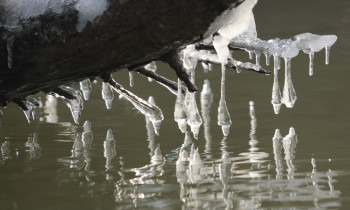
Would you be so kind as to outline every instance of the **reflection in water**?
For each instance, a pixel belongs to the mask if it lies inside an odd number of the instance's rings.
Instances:
[[[202,115],[204,124],[204,137],[206,142],[205,147],[205,153],[207,154],[207,158],[210,159],[211,157],[212,137],[210,133],[210,125],[211,121],[210,116],[210,109],[213,102],[213,97],[214,97],[213,93],[211,89],[209,80],[205,80],[203,86],[203,88],[200,94],[201,110]]]
[[[311,171],[306,171],[295,163],[298,140],[296,131],[292,126],[286,136],[282,136],[280,130],[276,129],[271,142],[273,161],[269,159],[268,149],[259,148],[257,134],[257,119],[254,102],[249,102],[249,108],[250,124],[251,128],[249,134],[249,146],[246,151],[234,156],[236,150],[229,146],[231,140],[225,136],[220,143],[221,157],[217,158],[210,156],[211,144],[221,141],[206,142],[203,153],[194,144],[190,135],[190,130],[186,132],[182,146],[168,154],[162,154],[160,144],[156,144],[152,122],[146,117],[147,140],[149,141],[149,161],[146,165],[130,168],[125,164],[124,157],[117,155],[117,144],[111,128],[106,131],[104,141],[93,141],[93,134],[90,121],[86,121],[82,127],[83,131],[77,133],[71,152],[71,156],[57,159],[61,164],[56,178],[60,188],[73,185],[80,188],[83,192],[82,196],[100,201],[101,197],[115,203],[116,209],[151,208],[161,208],[166,209],[176,207],[186,209],[253,209],[268,206],[279,208],[289,207],[294,208],[336,208],[340,206],[340,192],[335,188],[334,184],[339,173],[330,169],[326,171],[318,171],[316,158],[311,159]],[[18,146],[8,138],[1,143],[1,155],[0,164],[6,164],[18,160],[18,155],[27,154],[29,160],[41,158],[41,149],[38,143],[38,137],[35,132],[24,141],[25,151],[17,150]],[[210,114],[203,114],[205,121],[210,122]],[[102,169],[100,163],[106,162]],[[202,106],[202,113],[206,110]],[[93,159],[94,165],[90,165]]]
[[[38,140],[37,133],[34,133],[32,136],[28,137],[28,141],[25,144],[26,149],[27,147],[26,153],[27,151],[30,160],[36,159],[40,158],[41,154],[41,149],[38,143]]]

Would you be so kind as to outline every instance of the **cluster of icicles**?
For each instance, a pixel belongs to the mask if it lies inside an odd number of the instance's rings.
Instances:
[[[243,69],[252,69],[257,71],[260,67],[260,58],[263,53],[266,58],[266,65],[269,65],[271,56],[273,56],[274,64],[274,81],[272,91],[272,98],[271,102],[273,106],[275,114],[279,113],[282,104],[289,108],[293,107],[297,98],[293,85],[291,75],[291,60],[298,55],[300,50],[309,55],[310,59],[309,72],[310,76],[313,75],[313,65],[314,53],[325,49],[326,58],[324,63],[329,64],[330,47],[337,41],[337,36],[333,35],[327,35],[323,36],[307,33],[297,35],[290,39],[286,39],[282,40],[278,38],[266,41],[260,39],[250,33],[244,33],[235,37],[228,44],[227,40],[220,35],[212,37],[212,44],[216,52],[216,54],[206,50],[197,50],[194,44],[186,46],[178,55],[193,84],[195,84],[195,70],[198,62],[201,62],[205,72],[212,69],[211,63],[221,64],[222,75],[221,78],[221,91],[217,119],[218,125],[222,127],[223,136],[227,136],[232,123],[225,99],[225,82],[226,66],[228,61],[233,62],[238,73]],[[199,129],[203,122],[196,103],[196,93],[190,93],[187,89],[184,96],[182,92],[182,84],[180,79],[178,79],[178,88],[174,114],[174,119],[178,124],[180,130],[185,134],[188,124],[195,138],[198,139]],[[108,83],[102,82],[102,97],[105,102],[107,109],[111,109],[114,96],[113,90],[118,93],[133,104],[135,108],[148,117],[152,123],[156,134],[159,134],[160,123],[164,118],[162,111],[156,106],[151,98],[148,102],[138,97],[118,84],[112,85]],[[63,96],[53,92],[51,94],[67,105],[71,112],[75,123],[78,123],[83,107],[83,99],[88,100],[92,86],[90,80],[87,79],[80,82],[80,86],[81,92],[70,87],[62,86],[60,88],[74,96],[74,100]],[[256,64],[245,63],[232,59],[229,48],[240,49],[247,51],[252,60],[254,53],[256,58]],[[24,111],[26,117],[29,123],[36,118],[36,110],[39,104],[36,99],[29,97],[24,103],[29,109]],[[285,78],[283,90],[281,94],[278,78],[278,72],[281,67],[281,58],[283,58],[285,65]],[[154,61],[144,67],[150,71],[155,72],[157,67]],[[201,97],[206,97],[206,93],[210,90],[209,84],[207,81],[204,85]],[[129,74],[130,80],[130,87],[134,86],[133,73],[131,70]],[[0,109],[0,117],[3,115]],[[153,80],[149,78],[150,83]]]
[[[314,72],[313,62],[315,53],[325,49],[325,64],[329,65],[330,50],[331,46],[336,42],[338,36],[332,35],[326,35],[322,36],[309,33],[305,33],[294,36],[290,39],[286,39],[282,40],[277,38],[266,41],[253,37],[251,37],[245,34],[239,36],[233,39],[230,44],[233,47],[242,49],[248,52],[251,60],[255,53],[256,61],[256,65],[260,65],[260,60],[261,54],[264,54],[266,58],[266,65],[269,65],[271,56],[273,56],[274,66],[274,80],[272,92],[272,98],[271,102],[273,106],[275,114],[279,113],[282,104],[285,104],[287,108],[292,108],[294,105],[297,98],[293,85],[291,75],[291,60],[298,55],[300,50],[309,55],[309,75],[312,76]],[[278,79],[278,72],[281,67],[281,58],[283,58],[285,65],[285,77],[283,90],[281,95]]]

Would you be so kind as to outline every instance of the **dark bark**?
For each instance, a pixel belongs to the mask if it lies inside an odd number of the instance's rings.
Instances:
[[[67,11],[59,15],[51,12],[46,13],[37,17],[20,21],[21,30],[10,30],[6,27],[5,6],[0,1],[0,103],[3,105],[10,101],[44,90],[49,91],[63,84],[79,81],[85,78],[94,77],[124,68],[134,68],[155,60],[163,59],[174,53],[184,45],[201,40],[204,33],[217,16],[225,10],[242,2],[242,0],[161,0],[127,0],[123,1],[109,0],[109,7],[101,16],[86,25],[82,32],[77,32],[76,27],[78,17],[73,5],[67,5]],[[8,68],[8,44],[12,51],[12,68]],[[192,91],[197,90],[193,86]]]

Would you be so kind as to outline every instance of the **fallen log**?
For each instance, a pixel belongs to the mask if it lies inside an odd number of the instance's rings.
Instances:
[[[182,46],[202,40],[205,33],[212,22],[222,13],[230,7],[235,7],[245,0],[180,0],[176,1],[168,0],[159,1],[155,0],[147,0],[141,1],[131,0],[85,1],[91,3],[90,5],[81,1],[32,1],[30,5],[26,5],[24,1],[15,1],[5,0],[0,2],[0,104],[4,106],[11,101],[20,101],[28,95],[34,94],[40,91],[51,91],[61,85],[74,82],[112,72],[124,68],[134,69],[155,60],[166,60],[171,58]]]

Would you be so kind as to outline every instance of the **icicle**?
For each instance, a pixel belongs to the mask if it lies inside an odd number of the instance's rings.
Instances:
[[[129,77],[130,87],[134,87],[134,82],[133,71],[129,71]]]
[[[236,66],[236,71],[238,74],[241,73],[242,69],[240,66]]]
[[[255,52],[256,61],[256,65],[259,66],[260,66],[261,54],[260,52]]]
[[[254,52],[249,50],[248,52],[249,56],[249,59],[252,60],[254,55]]]
[[[195,97],[195,93],[190,93],[190,100],[188,108],[188,118],[187,120],[192,132],[195,138],[198,139],[199,130],[202,123],[202,119],[199,113],[197,106]]]
[[[313,74],[314,59],[314,53],[312,50],[309,54],[309,75],[312,76]]]
[[[81,92],[69,87],[65,86],[60,86],[60,88],[61,88],[75,97],[75,99],[69,99],[55,93],[54,96],[59,99],[64,103],[67,105],[70,110],[73,117],[75,123],[78,124],[79,124],[80,116],[81,116],[81,112],[83,109],[83,101]]]
[[[222,128],[222,131],[224,136],[228,136],[230,127],[232,123],[231,120],[230,115],[227,108],[226,104],[225,95],[225,86],[226,74],[225,76],[226,70],[224,65],[222,65],[221,68],[222,72],[221,83],[221,95],[219,103],[218,112],[217,119],[218,117],[218,126],[219,124]]]
[[[149,118],[155,127],[159,127],[161,122],[164,118],[163,114],[159,107],[154,105],[150,104],[141,98],[140,98],[131,92],[125,89],[119,84],[112,79],[108,82],[114,90],[124,97],[133,104],[136,109],[137,109],[143,114]]]
[[[293,85],[291,77],[291,59],[289,58],[285,58],[285,79],[283,91],[282,103],[286,105],[287,108],[292,108],[294,105],[297,98]]]
[[[161,122],[164,119],[160,119],[150,118],[150,120],[152,123],[154,130],[155,134],[158,135],[159,135],[159,133]],[[148,100],[148,103],[152,105],[156,106],[156,103],[154,97],[150,96]]]
[[[272,98],[271,102],[273,106],[274,112],[275,114],[279,114],[281,106],[281,95],[278,78],[278,68],[279,58],[274,56],[274,81],[272,91]]]
[[[106,107],[109,111],[112,107],[112,103],[114,98],[114,94],[111,87],[106,83],[104,82],[102,82],[102,97],[105,102]]]
[[[184,99],[181,88],[178,88],[177,96],[175,104],[174,116],[174,120],[178,123],[178,126],[182,133],[185,133],[187,128],[187,118],[185,108]],[[181,81],[182,80],[178,79],[178,87],[181,87]]]
[[[266,62],[266,66],[269,66],[270,65],[270,61],[271,53],[267,51],[265,51],[264,54],[265,54]]]
[[[113,168],[112,161],[113,159],[116,155],[116,149],[115,140],[113,136],[113,131],[110,129],[108,129],[105,140],[103,144],[104,148],[104,156],[106,159],[106,163],[105,167],[107,171],[111,170]]]
[[[282,137],[279,129],[277,129],[276,128],[275,133],[272,139],[273,143],[273,150],[276,167],[276,179],[281,179],[282,177],[283,169],[283,165],[281,153],[282,145]]]
[[[38,101],[36,99],[32,98],[28,98],[28,100],[27,101],[23,101],[23,103],[27,106],[27,110],[23,110],[24,113],[28,122],[28,123],[32,123],[30,122],[36,119],[36,112],[37,108],[39,105]]]
[[[92,88],[91,84],[90,79],[86,79],[84,80],[79,83],[80,85],[80,89],[83,93],[84,100],[88,101],[90,97],[90,93]]]
[[[157,65],[155,61],[153,61],[148,64],[144,66],[144,68],[150,71],[155,72],[156,72],[157,69]],[[151,82],[153,81],[153,79],[149,77],[148,76],[148,81]]]
[[[1,109],[0,111],[0,119],[2,119],[3,115],[3,113]]]
[[[200,115],[197,107],[196,98],[196,93],[190,93],[189,105],[188,106],[187,115],[188,117],[187,122],[191,129],[191,131],[196,139],[198,139],[199,130],[202,123],[202,119]],[[191,81],[194,85],[195,83],[195,69],[191,69]]]
[[[328,65],[329,64],[330,54],[330,47],[331,46],[327,45],[325,47],[325,64]]]

